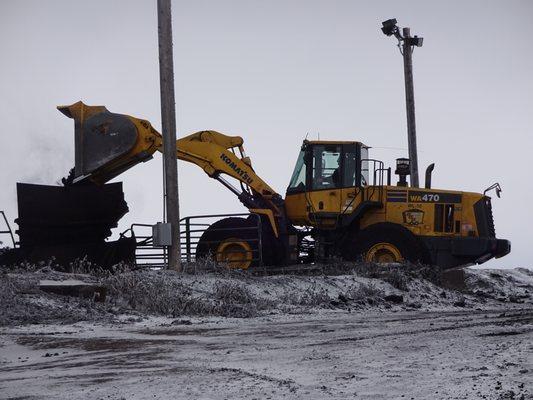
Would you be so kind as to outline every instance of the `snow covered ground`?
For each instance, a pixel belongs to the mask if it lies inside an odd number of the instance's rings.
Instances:
[[[108,300],[104,303],[38,292],[35,287],[40,279],[57,280],[66,276],[53,272],[22,273],[15,272],[2,276],[0,346],[0,398],[4,399],[276,399],[281,398],[294,399],[533,399],[533,271],[517,270],[471,270],[466,273],[466,286],[459,291],[444,288],[430,276],[411,274],[375,274],[366,270],[351,274],[304,276],[262,276],[205,274],[201,275],[180,275],[165,271],[160,273],[136,272],[106,278],[76,277],[70,279],[94,279],[109,286]],[[153,293],[151,298],[135,302],[134,297],[146,292]]]

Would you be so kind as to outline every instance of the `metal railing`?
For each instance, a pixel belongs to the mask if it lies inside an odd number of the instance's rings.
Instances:
[[[251,213],[236,213],[234,214],[221,214],[190,216],[182,218],[180,222],[180,248],[181,262],[188,264],[197,262],[197,251],[201,250],[206,257],[217,263],[224,263],[223,256],[227,257],[233,253],[242,253],[242,250],[233,251],[225,250],[223,255],[217,252],[218,245],[223,241],[232,238],[240,239],[248,244],[250,251],[245,252],[250,254],[249,258],[241,259],[241,261],[249,261],[254,265],[263,266],[262,255],[262,234],[261,218],[259,214]],[[158,268],[167,267],[168,257],[166,246],[154,246],[152,232],[152,225],[136,223],[131,225],[129,229],[121,233],[121,237],[133,236],[136,240],[136,263],[137,267]],[[211,226],[216,222],[227,217],[246,217],[246,225],[239,227],[223,227]],[[208,229],[210,238],[205,236],[202,241],[203,249],[197,249],[201,238]]]
[[[129,229],[121,233],[120,237],[125,237],[129,234],[136,239],[135,259],[137,267],[163,268],[166,267],[168,260],[167,250],[165,246],[155,246],[153,243],[152,228],[152,224],[147,224],[133,223]]]
[[[341,209],[341,215],[347,214],[351,213],[353,205],[362,203],[365,201],[373,201],[383,203],[383,194],[384,172],[387,172],[387,185],[390,185],[391,175],[391,168],[384,168],[384,164],[381,160],[369,159],[362,159],[362,166],[366,161],[367,165],[368,178],[372,177],[372,181],[361,187],[355,188],[355,195],[349,203],[345,205],[343,209]],[[356,201],[360,195],[361,196],[360,201]],[[372,175],[369,174],[372,170]]]
[[[17,242],[16,242],[10,225],[8,221],[4,211],[0,211],[0,215],[1,214],[5,224],[7,230],[2,230],[0,231],[0,235],[9,235],[11,239],[14,248],[18,247],[17,246]]]
[[[262,235],[261,218],[259,214],[251,213],[238,213],[234,214],[224,214],[202,215],[185,217],[180,220],[180,247],[181,261],[187,263],[196,262],[198,251],[217,262],[224,262],[221,256],[236,253],[241,253],[241,251],[226,251],[222,254],[216,251],[220,243],[231,238],[241,239],[247,243],[251,249],[249,258],[244,259],[243,261],[249,261],[256,265],[262,265]],[[247,224],[238,227],[232,226],[228,227],[212,225],[216,222],[227,217],[246,217]],[[202,238],[209,227],[209,236]],[[200,239],[202,239],[201,245],[205,248],[199,249]]]
[[[362,200],[365,201],[369,200],[374,201],[383,202],[383,196],[384,172],[387,172],[387,184],[390,185],[391,175],[391,171],[390,167],[385,169],[383,161],[374,159],[361,159],[362,163],[368,163],[368,172],[372,171],[372,182],[368,182],[367,188],[366,186],[363,191],[363,196]],[[377,197],[375,195],[377,191]]]

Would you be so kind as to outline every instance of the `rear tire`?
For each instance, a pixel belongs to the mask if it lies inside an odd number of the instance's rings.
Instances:
[[[380,263],[386,263],[407,261],[415,263],[426,261],[425,251],[423,246],[417,238],[407,229],[399,225],[391,223],[379,223],[368,227],[362,230],[347,240],[343,248],[343,257],[349,261],[354,261]]]

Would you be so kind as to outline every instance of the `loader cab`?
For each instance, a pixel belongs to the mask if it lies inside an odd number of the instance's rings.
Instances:
[[[348,195],[354,195],[358,189],[366,186],[369,181],[368,160],[368,147],[359,142],[308,141],[304,141],[293,172],[286,194],[286,206],[289,218],[307,224],[316,215],[327,216],[331,214],[332,218],[336,218],[341,211]]]
[[[355,142],[304,141],[295,166],[287,191],[287,195],[309,191],[326,190],[354,187],[366,186],[368,181],[368,147],[361,143]],[[365,160],[362,164],[361,160]]]

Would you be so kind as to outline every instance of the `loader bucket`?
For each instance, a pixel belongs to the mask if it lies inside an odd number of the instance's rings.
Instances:
[[[74,174],[75,178],[90,174],[106,164],[129,152],[135,145],[138,133],[134,123],[126,115],[110,113],[104,106],[89,106],[80,101],[69,106],[57,106],[58,110],[68,117],[74,119],[75,123],[75,163]]]

